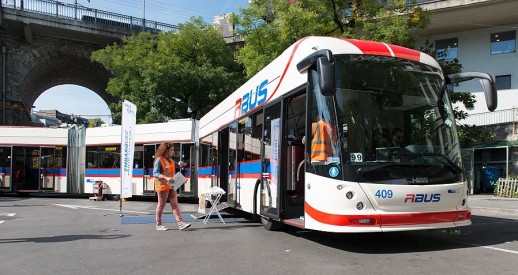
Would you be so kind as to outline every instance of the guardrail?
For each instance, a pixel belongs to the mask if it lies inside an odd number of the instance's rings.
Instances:
[[[476,114],[470,114],[466,119],[458,121],[459,123],[469,125],[489,125],[505,123],[509,123],[518,121],[518,108],[511,108],[513,109],[508,109],[491,112],[480,113]]]
[[[101,10],[89,8],[76,3],[74,4],[63,3],[55,0],[1,0],[1,6],[5,8],[34,13],[54,16],[56,17],[96,24],[127,29],[131,32],[145,31],[154,32],[168,32],[177,30],[177,26],[171,24],[167,24],[141,18],[119,14]]]

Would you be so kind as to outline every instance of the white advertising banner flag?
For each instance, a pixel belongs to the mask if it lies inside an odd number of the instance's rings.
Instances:
[[[136,114],[137,110],[136,105],[128,101],[124,100],[122,108],[122,116],[121,139],[121,151],[120,158],[121,167],[120,171],[121,175],[121,198],[127,198],[132,197],[133,193],[132,185],[133,164],[134,156],[135,139],[136,119]]]

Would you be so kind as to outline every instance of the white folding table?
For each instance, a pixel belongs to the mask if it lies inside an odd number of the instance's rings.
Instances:
[[[217,214],[217,215],[221,221],[225,224],[225,223],[222,217],[219,212],[217,206],[219,203],[221,198],[226,192],[222,189],[216,186],[209,188],[205,193],[204,191],[203,195],[204,195],[206,200],[210,202],[211,206],[211,207],[208,213],[204,219],[203,222],[205,225],[210,218],[212,214]]]

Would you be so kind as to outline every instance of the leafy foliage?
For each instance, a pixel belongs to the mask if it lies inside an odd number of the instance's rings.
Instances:
[[[88,125],[88,128],[96,127],[100,126],[100,125],[105,123],[102,119],[98,118],[95,118],[91,120],[90,121]]]
[[[233,50],[227,45],[218,31],[200,18],[192,18],[188,23],[180,24],[178,33],[161,33],[157,35],[145,32],[126,38],[121,45],[115,44],[93,53],[91,59],[104,65],[113,75],[108,84],[107,92],[119,98],[128,100],[137,105],[137,123],[161,122],[177,118],[194,117],[198,118],[212,108],[242,83],[244,78],[242,70],[234,60]],[[114,121],[120,121],[121,115],[121,102],[110,105]]]
[[[279,0],[255,0],[246,8],[241,10],[241,14],[232,19],[238,29],[238,33],[245,38],[246,44],[239,52],[237,59],[246,68],[247,76],[251,77],[284,51],[289,46],[305,36],[318,35],[374,40],[406,46],[412,46],[418,37],[411,30],[424,28],[429,22],[429,14],[416,5],[407,5],[407,0],[359,0],[355,1],[345,0],[299,0],[295,1]]]

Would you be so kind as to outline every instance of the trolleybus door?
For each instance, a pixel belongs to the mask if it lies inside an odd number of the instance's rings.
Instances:
[[[228,156],[228,188],[227,195],[228,193],[227,201],[232,207],[236,207],[239,203],[238,194],[237,190],[238,190],[238,175],[236,167],[238,167],[237,146],[237,140],[238,126],[236,122],[230,124],[229,128],[229,132]]]
[[[147,195],[154,194],[155,190],[154,188],[153,171],[154,156],[156,149],[156,145],[154,144],[146,144],[144,145],[143,162],[143,182],[142,180],[143,188],[143,194]]]
[[[229,130],[227,126],[219,131],[218,136],[218,153],[219,173],[219,187],[226,191],[226,195],[222,198],[222,202],[228,200],[229,194],[229,185],[228,187],[229,179],[229,158],[228,154],[229,144]]]
[[[40,165],[40,147],[21,147],[15,146],[13,149],[14,160],[13,161],[13,174],[14,178],[13,185],[13,189],[17,191],[37,191],[39,187]]]
[[[47,190],[49,191],[54,190],[56,168],[55,170],[55,147],[40,147],[39,178],[39,190]]]
[[[269,218],[278,219],[279,217],[279,202],[280,180],[281,149],[282,140],[281,121],[281,104],[280,102],[265,109],[264,118],[264,124],[262,149],[263,155],[262,179],[260,191],[260,214]]]
[[[11,147],[4,146],[0,147],[0,192],[3,191],[10,191],[11,187],[12,164],[12,147]]]
[[[184,167],[179,167],[177,172],[180,172],[188,179],[187,182],[180,187],[179,192],[184,196],[194,196],[195,192],[196,181],[196,177],[193,177],[193,173],[195,170],[195,163],[194,159],[195,153],[195,147],[193,143],[182,143],[181,146],[180,156],[177,160],[184,162]]]

